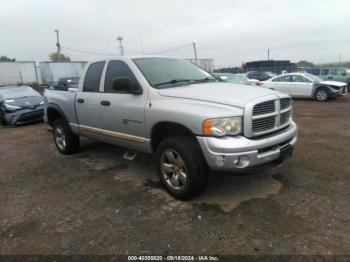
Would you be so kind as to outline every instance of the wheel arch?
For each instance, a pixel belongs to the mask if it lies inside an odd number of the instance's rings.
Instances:
[[[195,134],[187,127],[182,124],[176,123],[177,122],[165,121],[161,121],[163,122],[159,122],[152,127],[151,134],[151,146],[154,153],[161,141],[168,137],[178,135],[187,136],[195,139]]]
[[[53,126],[53,123],[58,119],[62,118],[67,121],[67,119],[64,113],[63,112],[57,105],[53,104],[49,104],[46,109],[46,111],[47,123],[51,126]]]

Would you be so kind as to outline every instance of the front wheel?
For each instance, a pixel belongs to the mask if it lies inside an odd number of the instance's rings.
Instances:
[[[5,113],[1,111],[0,112],[0,121],[1,125],[6,126],[8,124],[5,118]]]
[[[174,197],[181,200],[186,200],[202,192],[208,182],[209,176],[208,168],[199,146],[192,138],[184,136],[176,136],[167,138],[161,142],[157,149],[156,156],[157,166],[158,172],[161,182],[169,193]]]
[[[330,97],[329,93],[327,89],[323,87],[321,87],[317,89],[315,93],[315,97],[317,101],[322,102],[323,102],[329,99]]]
[[[60,153],[65,154],[73,154],[78,152],[79,151],[80,143],[79,136],[75,135],[71,130],[68,123],[63,119],[59,119],[54,122],[53,127],[53,136],[56,147]]]

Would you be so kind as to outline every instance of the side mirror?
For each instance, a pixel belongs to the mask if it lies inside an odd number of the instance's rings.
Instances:
[[[124,92],[137,95],[141,95],[142,93],[142,89],[139,88],[135,82],[131,81],[131,79],[127,77],[117,77],[112,80],[113,85],[113,89],[120,92]]]
[[[344,76],[346,76],[346,73],[344,72],[341,74]]]

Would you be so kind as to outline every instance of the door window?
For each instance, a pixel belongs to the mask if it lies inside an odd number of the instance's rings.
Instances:
[[[284,75],[286,76],[281,76],[276,78],[271,81],[275,82],[291,82],[291,76],[289,75]]]
[[[132,85],[133,84],[137,84],[137,81],[134,75],[127,64],[125,62],[116,60],[114,61],[110,61],[107,68],[105,83],[104,92],[107,93],[126,93],[127,91],[122,89],[118,89],[118,86],[115,90],[113,87],[113,79],[117,78],[118,77],[126,77],[130,79]]]
[[[99,88],[102,74],[104,68],[105,62],[103,61],[104,62],[99,62],[93,63],[90,65],[88,69],[84,80],[83,91],[84,92],[99,92]]]
[[[329,73],[329,69],[321,69],[321,73],[320,71],[321,75],[328,75]]]
[[[306,82],[310,82],[311,81],[306,78],[302,76],[298,75],[292,75],[291,77],[291,81],[294,82],[304,82],[302,83]]]

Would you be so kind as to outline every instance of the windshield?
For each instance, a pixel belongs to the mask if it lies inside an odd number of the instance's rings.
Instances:
[[[308,74],[305,74],[305,75],[314,81],[318,82],[322,82],[323,80],[323,79],[317,76],[310,74],[306,73]]]
[[[31,97],[35,96],[40,97],[41,95],[36,91],[29,87],[18,87],[20,88],[15,87],[13,88],[12,88],[1,90],[1,94],[4,99],[13,99],[27,97]]]
[[[152,86],[156,88],[166,88],[166,87],[190,84],[203,81],[217,81],[215,78],[205,71],[197,66],[187,61],[178,59],[170,58],[141,58],[137,59],[133,59],[134,62],[138,67],[150,84]]]
[[[219,77],[225,82],[241,84],[248,84],[250,83],[246,80],[245,76],[232,74],[219,74]]]

